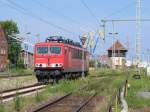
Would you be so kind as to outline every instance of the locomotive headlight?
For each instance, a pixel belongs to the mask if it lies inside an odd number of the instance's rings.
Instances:
[[[39,67],[46,67],[46,64],[37,64],[34,66]]]
[[[52,67],[62,67],[64,65],[61,63],[53,63],[49,65]]]

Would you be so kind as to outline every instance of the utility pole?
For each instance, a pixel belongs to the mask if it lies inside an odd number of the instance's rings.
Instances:
[[[141,60],[141,0],[137,0],[136,9],[136,62],[137,66],[140,64]]]
[[[112,22],[113,28],[113,56],[116,57],[115,54],[116,56],[115,47],[115,29],[114,22]]]
[[[138,20],[134,19],[102,19],[101,22],[102,22],[102,26],[104,34],[104,39],[107,35],[106,34],[106,23],[110,23],[114,22],[114,24],[117,23],[122,23],[129,22],[127,23],[131,22],[135,22]],[[150,22],[150,19],[140,19],[140,22]]]

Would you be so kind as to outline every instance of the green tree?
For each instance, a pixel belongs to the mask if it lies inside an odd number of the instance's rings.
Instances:
[[[10,37],[12,36],[19,33],[19,29],[18,28],[17,23],[13,22],[15,21],[9,20],[4,21],[0,22],[0,23],[4,29],[5,33],[8,43],[8,58],[10,62],[10,64],[15,65],[17,68],[17,64],[20,56],[21,48],[21,43]]]
[[[90,67],[94,67],[95,65],[95,60],[91,60],[90,59],[89,64]]]

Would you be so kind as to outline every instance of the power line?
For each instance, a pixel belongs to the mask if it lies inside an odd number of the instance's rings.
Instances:
[[[100,24],[100,22],[98,18],[96,16],[88,6],[84,1],[85,0],[80,0],[83,5],[88,11],[91,16],[95,19],[98,24]]]
[[[49,25],[54,27],[65,32],[74,34],[74,32],[72,32],[62,27],[57,25],[42,18],[36,15],[31,12],[29,14],[29,11],[28,13],[26,9],[22,7],[18,4],[17,4],[11,0],[6,0],[11,4],[6,4],[7,6],[15,10],[20,13],[31,17],[40,21],[44,23],[49,24]],[[20,9],[22,10],[18,10],[18,8]]]
[[[80,25],[82,24],[78,21],[66,15],[65,15],[59,11],[56,10],[51,8],[51,7],[46,6],[48,5],[43,4],[37,0],[33,0],[32,2],[33,2],[41,7],[42,7],[48,10],[48,11],[52,11],[51,12],[58,15],[71,22],[78,25]],[[83,28],[85,26],[86,27],[90,27],[87,25],[83,25]]]
[[[125,10],[133,5],[135,5],[135,3],[137,2],[133,1],[132,2],[128,4],[120,9],[112,13],[105,17],[103,18],[108,18],[120,13],[123,11],[125,11]]]
[[[48,9],[48,11],[52,11],[50,12],[57,14],[66,19],[69,21],[73,22],[74,23],[80,24],[80,23],[69,17],[65,15],[60,12],[53,9],[49,7],[48,7],[40,2],[36,0],[35,2],[35,0],[31,1],[38,5],[46,9]]]

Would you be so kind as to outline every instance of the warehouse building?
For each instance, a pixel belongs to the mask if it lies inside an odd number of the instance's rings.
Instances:
[[[6,37],[5,36],[3,28],[0,26],[0,71],[2,71],[6,69],[7,67],[7,63],[8,51],[8,47],[6,46],[8,46]]]

